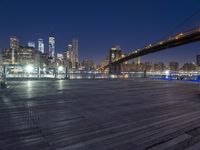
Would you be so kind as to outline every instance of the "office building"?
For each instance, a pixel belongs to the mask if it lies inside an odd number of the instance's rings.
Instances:
[[[179,63],[177,62],[171,62],[170,61],[169,66],[170,71],[179,71]]]
[[[72,61],[72,68],[77,69],[78,69],[79,65],[79,61],[78,48],[78,40],[77,39],[73,39],[72,42],[72,55],[71,53]]]
[[[29,43],[28,41],[28,47],[35,48],[36,46],[35,47],[35,42],[30,41]]]
[[[13,36],[11,37],[10,38],[10,48],[12,52],[11,53],[11,58],[12,64],[15,64],[17,57],[16,59],[17,56],[16,55],[19,49],[19,41],[17,37]]]
[[[39,40],[38,38],[38,51],[41,51],[39,52],[44,53],[44,40],[40,38]]]
[[[86,70],[95,70],[96,69],[96,65],[94,61],[89,59],[84,59],[81,64],[82,67]]]
[[[52,60],[53,62],[55,59],[55,37],[49,37],[49,56]]]

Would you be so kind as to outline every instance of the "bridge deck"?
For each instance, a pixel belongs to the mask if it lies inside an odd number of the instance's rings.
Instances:
[[[131,80],[81,80],[59,81],[34,81],[12,82],[9,90],[0,93],[0,149],[5,150],[12,149],[27,150],[49,150],[53,149],[64,150],[109,150],[107,149],[122,150],[148,149],[152,150],[173,149],[183,149],[194,150],[200,148],[200,86],[196,83],[191,83],[160,81],[144,79]]]

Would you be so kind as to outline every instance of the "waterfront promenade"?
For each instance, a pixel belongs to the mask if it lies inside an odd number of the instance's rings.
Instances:
[[[68,80],[46,81],[8,81],[9,88],[5,90],[0,90],[0,148],[2,150],[137,150],[148,149],[152,150],[175,149],[200,150],[200,87],[199,83],[172,81],[166,81],[136,78],[138,79],[92,80]]]

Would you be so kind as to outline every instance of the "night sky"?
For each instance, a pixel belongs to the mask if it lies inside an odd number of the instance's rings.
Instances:
[[[72,38],[79,38],[79,44],[80,58],[90,58],[98,62],[107,56],[109,48],[115,45],[120,45],[124,52],[128,52],[135,49],[143,47],[162,38],[169,33],[176,33],[200,26],[200,0],[0,0],[0,50],[9,46],[9,37],[13,35],[17,36],[20,40],[21,45],[26,45],[28,41],[37,41],[38,38],[43,38],[45,41],[45,51],[48,51],[48,36],[53,35],[56,37],[56,52],[61,52],[65,50]],[[196,54],[200,53],[200,42],[191,44],[142,57],[142,61],[151,61],[155,62],[162,61],[166,63],[170,61],[176,60],[182,63],[187,62],[195,61]]]

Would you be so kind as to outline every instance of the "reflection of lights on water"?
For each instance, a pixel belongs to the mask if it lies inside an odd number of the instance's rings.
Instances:
[[[63,80],[59,80],[59,90],[63,90]]]
[[[7,105],[11,105],[12,104],[10,99],[4,96],[1,98],[3,98],[3,102]]]
[[[27,81],[27,88],[28,86],[27,91],[28,98],[31,98],[33,94],[32,91],[33,93],[32,88],[34,82],[30,81]]]
[[[28,101],[27,104],[28,107],[32,107],[36,105],[35,104],[33,101]]]
[[[168,79],[169,78],[170,72],[171,71],[167,70],[165,71],[166,79]]]
[[[27,82],[28,88],[32,88],[32,82],[30,81]]]

